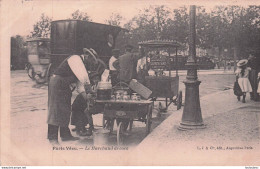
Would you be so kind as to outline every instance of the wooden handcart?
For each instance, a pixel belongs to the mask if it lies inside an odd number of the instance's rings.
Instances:
[[[151,53],[150,56],[146,55],[146,63],[150,69],[155,71],[155,75],[151,76],[150,75],[145,77],[145,84],[152,92],[151,96],[153,101],[161,101],[160,98],[165,98],[166,106],[166,110],[171,103],[175,103],[177,106],[177,110],[181,108],[182,104],[182,91],[179,91],[179,79],[177,65],[176,68],[176,75],[172,76],[170,61],[171,53],[175,51],[176,55],[176,61],[177,61],[177,50],[180,45],[178,42],[169,40],[152,40],[148,41],[138,42],[140,48],[143,48]],[[169,71],[167,75],[163,75],[167,69]],[[177,62],[173,64],[178,64]]]
[[[127,128],[128,122],[129,124],[129,131],[131,131],[132,127],[133,121],[138,121],[146,123],[146,136],[150,133],[152,121],[151,122],[152,116],[153,102],[151,101],[146,100],[134,101],[131,100],[127,101],[121,100],[123,101],[111,100],[96,100],[96,104],[104,107],[103,113],[106,120],[105,124],[108,126],[111,134],[113,132],[114,124],[115,120],[117,123],[117,142],[118,146],[123,144],[125,135]]]

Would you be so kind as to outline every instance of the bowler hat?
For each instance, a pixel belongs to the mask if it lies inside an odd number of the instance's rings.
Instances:
[[[243,59],[241,60],[237,63],[238,68],[239,67],[246,65],[248,62],[248,60],[247,59]]]

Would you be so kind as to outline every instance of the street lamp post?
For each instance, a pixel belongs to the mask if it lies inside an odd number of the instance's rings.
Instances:
[[[178,128],[178,129],[182,130],[186,130],[195,129],[205,128],[202,117],[200,104],[199,93],[199,86],[201,82],[198,80],[197,73],[196,51],[196,28],[195,30],[196,6],[191,4],[190,9],[190,21],[189,42],[189,55],[186,66],[188,67],[186,79],[184,82],[186,88],[185,93],[185,103],[181,122]]]

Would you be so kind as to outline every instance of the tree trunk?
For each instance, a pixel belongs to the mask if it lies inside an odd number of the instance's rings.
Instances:
[[[238,49],[236,45],[235,44],[234,51],[234,73],[236,71],[237,67],[237,62],[238,58],[237,53],[238,55]]]

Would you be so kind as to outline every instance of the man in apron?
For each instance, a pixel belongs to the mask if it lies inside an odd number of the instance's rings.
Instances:
[[[69,124],[71,112],[71,100],[72,92],[70,88],[70,84],[77,83],[78,85],[78,91],[86,101],[87,99],[87,94],[91,93],[93,92],[91,88],[89,77],[85,66],[87,62],[88,63],[93,64],[97,64],[96,53],[93,49],[84,48],[83,51],[84,54],[80,55],[73,55],[64,60],[54,72],[54,73],[50,80],[48,90],[48,116],[47,120],[48,126],[48,138],[50,142],[54,144],[58,144],[58,131],[60,131],[60,136],[62,141],[74,141],[80,139],[77,137],[73,137],[68,126]]]

